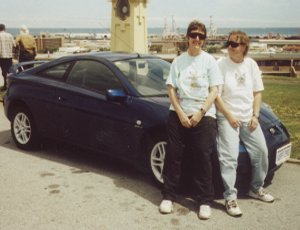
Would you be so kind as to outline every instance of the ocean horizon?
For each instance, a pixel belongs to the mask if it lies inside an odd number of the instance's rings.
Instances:
[[[216,35],[228,35],[230,31],[235,30],[239,30],[243,31],[249,35],[247,36],[266,36],[270,34],[275,35],[279,35],[287,37],[294,36],[300,36],[300,27],[268,27],[264,28],[254,27],[228,27],[224,28],[216,28]],[[29,28],[29,30],[32,35],[36,36],[42,33],[71,33],[69,34],[76,33],[88,33],[92,34],[103,33],[110,33],[110,28]],[[148,29],[148,34],[161,35],[163,34],[164,28],[158,27],[149,28]],[[15,36],[19,34],[20,28],[6,28],[7,32],[8,32]],[[178,28],[178,32],[182,34],[186,33],[186,28]]]

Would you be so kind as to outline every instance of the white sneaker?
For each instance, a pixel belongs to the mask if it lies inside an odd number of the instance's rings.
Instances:
[[[228,214],[232,216],[237,217],[242,216],[242,212],[238,205],[236,200],[226,200],[225,203],[226,209]]]
[[[204,219],[205,220],[210,218],[211,214],[211,209],[209,205],[200,205],[199,213],[199,217],[200,219]]]
[[[172,212],[173,210],[173,202],[170,200],[163,200],[160,205],[159,208],[160,213],[164,214],[168,214]]]
[[[258,199],[262,201],[270,203],[274,201],[274,197],[268,193],[261,187],[258,191],[259,192],[253,192],[251,189],[248,194],[248,195],[253,198]]]

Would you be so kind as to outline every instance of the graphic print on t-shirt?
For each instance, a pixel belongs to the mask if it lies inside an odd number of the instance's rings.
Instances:
[[[240,87],[245,87],[246,74],[245,73],[235,72],[235,78],[237,82],[237,86]]]

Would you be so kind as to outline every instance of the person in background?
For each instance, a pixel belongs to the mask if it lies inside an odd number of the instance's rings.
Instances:
[[[184,146],[188,145],[192,152],[192,163],[191,167],[197,196],[196,198],[199,205],[199,211],[198,215],[200,219],[209,219],[211,215],[211,210],[210,206],[214,196],[212,177],[212,171],[211,156],[215,145],[217,128],[216,119],[216,109],[214,103],[216,97],[218,93],[218,85],[222,85],[222,78],[216,60],[209,54],[202,50],[207,34],[205,25],[200,22],[195,20],[190,23],[187,30],[188,50],[175,58],[171,66],[169,76],[166,83],[171,104],[167,127],[168,136],[167,151],[164,164],[163,175],[164,184],[162,192],[163,198],[158,210],[163,214],[171,213],[173,209],[173,202],[175,201],[180,181],[181,173],[182,159],[184,156]]]
[[[6,82],[7,75],[11,66],[12,66],[13,50],[13,49],[15,46],[15,42],[13,36],[9,33],[6,32],[6,29],[4,24],[0,24],[0,65],[2,73],[2,75],[4,79],[4,83],[3,87],[1,87],[0,91],[5,91],[7,87],[7,80]]]
[[[261,72],[256,62],[252,59],[246,56],[249,48],[249,38],[244,32],[238,31],[234,31],[230,33],[226,46],[228,50],[228,57],[223,57],[218,60],[218,64],[224,79],[224,84],[216,100],[218,132],[217,139],[217,147],[221,173],[225,189],[224,196],[227,213],[232,216],[241,216],[242,212],[237,203],[237,190],[235,187],[237,166],[240,140],[244,143],[250,158],[252,169],[252,178],[250,186],[249,196],[267,202],[273,202],[274,198],[263,189],[264,182],[268,169],[268,150],[266,144],[265,138],[259,123],[259,118],[262,94],[264,88],[261,76]]]
[[[16,40],[16,44],[19,50],[19,59],[18,57],[19,62],[25,62],[34,60],[36,56],[37,46],[36,48],[36,43],[34,37],[30,34],[28,29],[27,26],[23,25],[22,27],[21,25],[20,33],[17,37]],[[33,65],[27,65],[23,67],[25,68],[24,69],[33,67]]]

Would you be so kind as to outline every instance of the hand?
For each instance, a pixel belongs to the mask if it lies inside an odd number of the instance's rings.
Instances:
[[[242,124],[239,120],[234,117],[231,117],[229,120],[230,125],[235,129],[242,126]]]
[[[258,123],[258,118],[254,116],[253,115],[249,123],[248,124],[248,128],[252,131],[256,129],[258,125],[259,121]]]
[[[182,125],[183,126],[186,128],[191,128],[192,126],[191,122],[190,121],[190,120],[187,115],[183,113],[184,114],[179,115],[179,118]]]
[[[190,119],[191,126],[194,127],[199,123],[203,116],[203,113],[199,112],[198,112],[194,114],[193,115]]]

